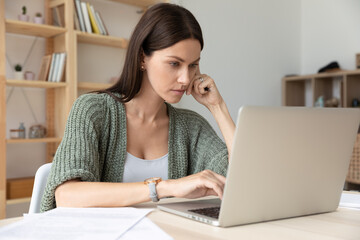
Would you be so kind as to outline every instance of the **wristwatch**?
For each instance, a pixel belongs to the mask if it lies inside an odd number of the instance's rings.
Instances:
[[[162,181],[163,180],[159,177],[151,177],[153,178],[149,178],[145,180],[144,179],[144,184],[148,185],[149,186],[150,194],[150,198],[151,198],[153,202],[158,202],[159,200],[157,195],[156,186],[158,183]]]

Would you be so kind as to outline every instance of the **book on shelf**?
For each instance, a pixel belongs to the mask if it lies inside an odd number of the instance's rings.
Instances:
[[[64,52],[59,52],[57,53],[53,53],[52,55],[52,59],[48,76],[47,81],[52,82],[58,82],[62,81],[64,73],[66,60],[66,53]]]
[[[88,16],[87,6],[85,2],[81,2],[81,7],[84,19],[85,24],[86,32],[91,33],[92,33],[92,28],[90,23],[89,14]]]
[[[61,82],[63,78],[65,66],[66,60],[66,54],[67,53],[64,52],[60,53],[59,60],[59,65],[57,73],[56,71],[55,82]]]
[[[95,16],[97,20],[99,23],[100,27],[102,31],[102,34],[105,35],[109,35],[107,29],[103,23],[102,19],[99,12],[97,11],[95,11]]]
[[[80,0],[73,0],[75,1],[75,5],[78,19],[80,26],[80,30],[84,32],[86,31],[84,20],[82,12]]]
[[[88,2],[84,2],[79,0],[74,0],[75,6],[76,16],[74,16],[74,21],[75,21],[74,25],[77,26],[77,22],[78,22],[80,30],[84,32],[90,33],[94,33],[104,35],[109,35],[107,29],[101,16],[99,12],[95,10],[94,6]]]
[[[65,27],[64,11],[64,7],[65,6],[62,5],[52,8],[53,20],[53,25],[61,27]]]
[[[57,56],[57,53],[53,53],[52,55],[50,67],[47,79],[47,81],[51,82],[54,71],[54,67]]]
[[[93,12],[89,2],[86,3],[89,17],[92,28],[94,33],[96,34],[100,34],[99,28],[97,23],[95,19],[95,12]]]
[[[77,30],[81,31],[80,26],[79,19],[77,15],[77,11],[75,11],[77,10],[73,11],[74,23],[74,29]]]
[[[43,56],[41,63],[40,69],[38,75],[38,80],[42,81],[46,81],[47,79],[50,67],[52,56],[50,53],[49,55],[47,55]]]

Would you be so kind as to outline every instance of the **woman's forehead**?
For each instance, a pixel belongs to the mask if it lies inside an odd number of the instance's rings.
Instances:
[[[182,59],[180,60],[188,61],[192,62],[197,60],[200,58],[201,48],[200,42],[196,39],[187,39],[179,42],[167,48],[159,50],[154,52],[156,56],[163,57],[174,57]]]

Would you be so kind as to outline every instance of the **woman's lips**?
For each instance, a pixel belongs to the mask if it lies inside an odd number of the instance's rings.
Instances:
[[[183,95],[185,91],[186,90],[172,90],[175,94],[179,95]]]

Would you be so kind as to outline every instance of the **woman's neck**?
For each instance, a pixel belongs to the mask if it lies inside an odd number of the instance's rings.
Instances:
[[[147,84],[143,82],[141,89],[137,95],[130,101],[125,104],[126,112],[128,116],[132,117],[136,117],[137,119],[141,119],[142,122],[147,123],[155,122],[164,118],[167,117],[167,108],[165,103],[163,99],[158,96],[152,89],[151,86],[146,86]]]

